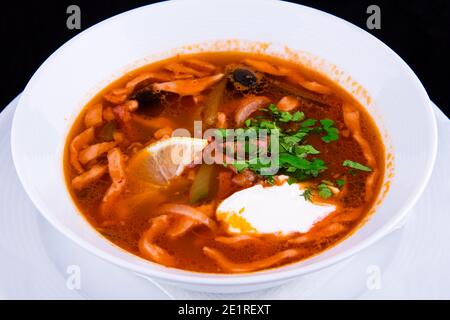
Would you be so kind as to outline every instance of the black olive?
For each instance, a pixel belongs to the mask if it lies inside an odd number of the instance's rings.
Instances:
[[[257,78],[255,74],[249,70],[248,69],[240,68],[236,68],[233,72],[233,80],[238,83],[246,87],[252,87],[256,85],[257,85]]]
[[[138,101],[139,107],[137,112],[149,116],[157,116],[161,114],[164,108],[164,104],[165,98],[164,94],[159,92],[155,92],[151,87],[146,87],[137,91],[131,98]]]
[[[139,91],[134,95],[134,99],[138,100],[139,106],[146,106],[151,105],[159,101],[160,99],[159,95],[151,90],[147,89],[143,89]]]

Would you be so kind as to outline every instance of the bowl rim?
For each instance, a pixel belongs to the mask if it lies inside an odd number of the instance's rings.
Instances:
[[[345,24],[356,31],[364,33],[389,53],[404,70],[423,98],[423,104],[430,115],[430,126],[432,138],[431,153],[428,159],[423,182],[415,191],[409,202],[404,204],[395,217],[391,219],[381,228],[351,248],[326,259],[312,264],[287,270],[282,267],[253,273],[235,274],[221,274],[201,273],[185,271],[179,274],[169,274],[163,269],[151,269],[116,257],[96,247],[76,234],[70,229],[61,224],[44,210],[39,197],[33,193],[31,185],[21,171],[18,159],[19,157],[14,143],[18,126],[17,111],[21,109],[23,99],[28,90],[44,71],[46,66],[51,63],[57,56],[74,42],[93,32],[99,27],[148,7],[163,6],[176,6],[178,1],[170,1],[141,6],[116,15],[102,21],[90,27],[67,41],[52,54],[44,62],[33,75],[22,94],[14,115],[11,132],[11,149],[13,161],[18,176],[21,183],[32,202],[42,215],[59,231],[78,245],[105,260],[113,263],[123,268],[164,281],[184,283],[188,284],[212,286],[216,285],[227,286],[261,284],[285,280],[308,273],[320,270],[348,258],[373,244],[394,229],[405,217],[421,196],[430,179],[436,159],[438,142],[437,125],[430,100],[424,87],[414,72],[400,56],[375,36],[343,19],[323,11],[303,5],[273,0],[264,0],[274,5],[285,6],[294,10],[305,10]],[[295,266],[294,263],[287,266]]]

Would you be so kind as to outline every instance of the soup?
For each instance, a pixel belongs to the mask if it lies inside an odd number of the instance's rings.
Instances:
[[[207,273],[240,273],[258,271],[300,261],[317,254],[334,245],[352,233],[369,214],[379,193],[384,175],[384,148],[378,129],[364,107],[336,84],[301,66],[281,59],[257,54],[229,52],[178,56],[146,66],[127,74],[104,89],[88,103],[75,122],[67,139],[64,162],[67,185],[77,206],[92,226],[110,241],[133,254],[168,267]]]

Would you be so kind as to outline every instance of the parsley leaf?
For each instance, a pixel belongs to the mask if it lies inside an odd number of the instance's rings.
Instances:
[[[293,116],[288,112],[282,112],[281,111],[280,116],[278,120],[282,122],[289,122],[291,121]]]
[[[303,196],[306,201],[312,202],[312,190],[309,188],[308,188],[300,195]]]
[[[240,172],[248,168],[249,166],[249,164],[245,162],[235,162],[231,164],[238,172]]]
[[[338,129],[333,126],[334,125],[334,121],[330,119],[324,119],[320,121],[323,129],[326,133],[326,135],[322,137],[322,140],[327,143],[337,140],[338,140],[339,136],[339,132]]]
[[[353,169],[359,170],[367,172],[371,172],[372,170],[371,168],[363,165],[357,162],[355,162],[350,160],[346,160],[341,164],[344,166],[349,167]]]
[[[327,185],[328,184],[323,183],[318,185],[318,193],[321,198],[326,199],[330,198],[333,194],[331,190]]]
[[[268,134],[275,133],[279,136],[278,162],[281,174],[285,174],[289,176],[289,183],[294,183],[294,181],[304,181],[316,177],[327,168],[323,160],[316,158],[310,159],[309,156],[320,154],[320,151],[309,144],[301,144],[304,139],[310,134],[319,134],[326,133],[321,139],[326,142],[333,141],[338,139],[338,130],[333,126],[335,121],[328,119],[324,119],[320,120],[320,125],[317,125],[319,121],[315,119],[305,119],[305,113],[298,111],[292,113],[279,110],[275,104],[271,104],[266,108],[258,109],[266,113],[247,119],[244,123],[244,127],[240,133],[247,134],[251,129],[257,133],[262,132],[259,130],[267,130]],[[271,163],[264,163],[259,160],[258,156],[253,155],[251,146],[258,146],[260,141],[252,142],[244,141],[245,158],[241,156],[235,163],[231,164],[238,172],[248,169],[260,175],[264,168],[270,167]],[[311,189],[309,193],[322,191],[321,193],[325,198],[329,192],[322,186],[320,190],[316,187]],[[229,137],[230,135],[226,129],[218,129],[219,134],[223,137]],[[274,177],[266,177],[268,183],[273,182]],[[235,138],[237,140],[239,135],[236,131]],[[270,140],[266,149],[270,148]],[[327,184],[322,181],[322,184]],[[263,142],[264,145],[268,144]]]
[[[343,187],[345,184],[345,180],[339,179],[336,180],[336,185],[339,187]]]
[[[311,145],[299,145],[301,146],[296,146],[294,149],[295,155],[303,157],[309,154],[319,154],[320,152]]]
[[[291,185],[297,182],[297,179],[293,177],[289,177],[287,181],[288,185]]]
[[[266,182],[272,185],[276,182],[275,181],[274,176],[269,176],[266,178]]]
[[[316,124],[317,120],[313,119],[308,119],[306,120],[301,123],[301,127],[305,128],[314,126]]]
[[[289,122],[297,122],[303,120],[305,116],[303,112],[298,111],[293,114],[289,112],[285,111],[280,111],[275,104],[270,104],[272,105],[269,105],[268,109],[259,109],[261,110],[270,111],[276,120],[286,123]]]
[[[305,116],[303,112],[298,111],[293,114],[291,122],[292,121],[297,122],[303,120]]]

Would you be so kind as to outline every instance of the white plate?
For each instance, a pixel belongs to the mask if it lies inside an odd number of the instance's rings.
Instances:
[[[450,122],[436,106],[435,109],[439,125],[440,143],[435,171],[425,192],[415,207],[406,226],[395,231],[374,245],[345,261],[323,270],[296,279],[283,286],[247,294],[231,295],[217,295],[189,292],[169,286],[160,287],[127,271],[102,260],[76,245],[57,231],[38,213],[21,186],[12,163],[9,140],[12,117],[18,97],[0,115],[0,175],[3,179],[0,188],[0,298],[13,299],[164,299],[172,298],[181,299],[206,298],[248,299],[377,298],[450,298],[450,252],[442,245],[450,243],[448,228],[450,224],[450,209],[446,198],[450,193],[450,188],[447,182],[450,176],[447,164],[450,159]],[[73,273],[78,267],[81,275],[81,287],[78,291],[69,289]],[[380,273],[380,282],[371,282]]]

